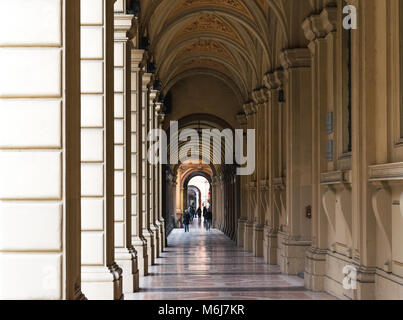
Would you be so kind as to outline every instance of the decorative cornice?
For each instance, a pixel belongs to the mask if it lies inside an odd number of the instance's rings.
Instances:
[[[333,171],[335,172],[331,172],[321,173],[320,178],[320,183],[323,185],[347,184],[352,184],[351,171]]]
[[[403,180],[403,162],[398,162],[400,163],[391,163],[379,165],[369,166],[368,170],[369,176],[369,181],[390,181]]]

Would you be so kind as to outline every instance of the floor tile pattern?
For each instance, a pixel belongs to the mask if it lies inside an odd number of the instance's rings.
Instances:
[[[334,298],[324,293],[314,293],[304,289],[304,280],[296,276],[290,276],[282,275],[278,266],[270,266],[264,263],[263,259],[254,257],[251,253],[246,252],[239,248],[221,232],[214,229],[208,232],[195,219],[188,233],[175,228],[168,238],[168,246],[160,258],[156,260],[156,265],[151,267],[149,276],[140,278],[140,292],[132,294],[125,294],[125,299],[130,300],[267,300],[326,300]]]

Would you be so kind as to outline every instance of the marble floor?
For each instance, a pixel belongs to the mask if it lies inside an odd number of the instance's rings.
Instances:
[[[263,259],[254,257],[251,253],[246,252],[239,248],[221,232],[217,230],[205,231],[196,219],[191,226],[190,232],[185,234],[184,230],[175,229],[168,238],[168,247],[160,258],[156,260],[156,265],[150,268],[150,276],[140,278],[140,292],[132,294],[125,294],[125,300],[262,300],[326,300],[335,298],[323,293],[314,293],[304,289],[304,280],[298,277],[282,275],[278,266],[270,266],[264,263]]]

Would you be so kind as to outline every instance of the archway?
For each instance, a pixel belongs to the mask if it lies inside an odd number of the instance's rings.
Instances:
[[[195,209],[200,208],[207,207],[211,207],[211,191],[212,187],[211,184],[204,176],[200,175],[201,176],[195,176],[189,181],[187,186],[184,186],[185,189],[187,189],[188,199],[188,204],[187,202],[188,207],[193,205],[189,200],[189,196],[190,192],[194,190],[198,190],[200,195],[197,208],[194,206]]]

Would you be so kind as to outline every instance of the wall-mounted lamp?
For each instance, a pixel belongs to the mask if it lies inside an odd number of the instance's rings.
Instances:
[[[306,218],[311,219],[312,219],[312,208],[311,206],[307,206],[305,210],[305,214]]]
[[[153,62],[148,62],[147,65],[147,72],[150,73],[155,73],[156,69],[156,64]]]
[[[127,0],[127,4],[126,8],[127,14],[131,14],[137,16],[140,14],[141,10],[140,1],[138,0]]]
[[[146,50],[146,51],[148,50],[150,45],[150,41],[148,37],[141,37],[140,42],[140,44],[139,45],[141,50]]]
[[[161,91],[162,87],[162,82],[158,79],[156,79],[153,84],[153,90],[160,91]]]

